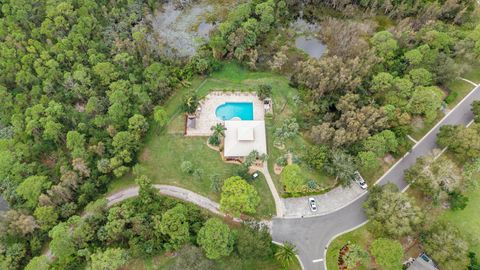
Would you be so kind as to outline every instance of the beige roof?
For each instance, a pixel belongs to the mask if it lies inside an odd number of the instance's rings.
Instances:
[[[243,157],[248,155],[253,150],[257,150],[261,154],[266,154],[266,140],[265,125],[264,121],[225,121],[225,125],[226,129],[225,133],[224,156],[229,157]]]

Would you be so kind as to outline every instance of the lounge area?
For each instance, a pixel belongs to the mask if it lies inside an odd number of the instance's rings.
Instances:
[[[208,136],[212,134],[211,127],[219,123],[223,123],[230,120],[246,120],[263,121],[265,113],[264,105],[255,92],[234,92],[212,91],[200,101],[199,107],[195,113],[187,117],[186,130],[185,136]],[[249,108],[242,106],[242,104],[247,104],[251,104]],[[247,116],[247,119],[242,119],[243,116]],[[250,112],[246,112],[243,110],[250,110]],[[239,104],[239,106],[235,106],[235,104]]]

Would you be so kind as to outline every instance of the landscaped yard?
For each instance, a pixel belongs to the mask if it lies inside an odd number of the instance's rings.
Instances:
[[[285,142],[285,150],[280,150],[272,145],[274,140],[273,134],[276,128],[282,125],[284,120],[295,116],[294,107],[295,109],[294,98],[297,94],[297,90],[288,86],[288,79],[282,76],[267,72],[251,72],[234,63],[226,63],[223,68],[206,79],[196,78],[191,81],[189,86],[183,88],[173,95],[166,104],[165,108],[171,120],[164,130],[159,130],[155,123],[151,123],[151,127],[146,139],[145,144],[138,157],[139,163],[133,171],[138,174],[144,174],[150,177],[155,184],[170,184],[186,188],[206,196],[216,201],[219,201],[219,193],[213,192],[210,187],[210,177],[215,174],[219,175],[221,179],[225,179],[235,174],[239,165],[223,163],[219,153],[207,147],[205,137],[183,137],[184,119],[181,110],[183,95],[194,90],[201,98],[211,91],[233,90],[238,91],[255,91],[259,84],[270,84],[272,88],[274,108],[274,118],[266,119],[267,137],[270,171],[279,191],[282,192],[279,176],[273,174],[273,164],[279,156],[285,154],[287,150],[291,150],[295,155],[299,155],[299,151],[308,144],[300,134]],[[268,217],[275,213],[275,208],[273,199],[266,183],[262,177],[253,183],[262,198],[256,217]],[[305,179],[314,179],[322,187],[332,186],[333,182],[331,178],[300,164]],[[134,184],[134,175],[130,174],[113,182],[108,191],[112,192]],[[201,172],[199,177],[183,173],[180,168],[183,161],[189,161]]]

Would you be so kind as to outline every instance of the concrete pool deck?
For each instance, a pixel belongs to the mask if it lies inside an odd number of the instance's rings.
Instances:
[[[197,110],[197,116],[195,120],[195,128],[187,127],[186,136],[209,136],[212,134],[211,127],[218,123],[223,123],[223,121],[216,117],[216,111],[217,107],[227,102],[253,102],[253,120],[264,120],[264,108],[263,103],[257,96],[256,92],[233,92],[213,91],[200,101],[199,110]]]

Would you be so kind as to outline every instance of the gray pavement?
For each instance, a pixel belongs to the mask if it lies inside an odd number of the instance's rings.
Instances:
[[[272,224],[272,237],[274,241],[282,243],[288,241],[296,245],[298,250],[300,259],[305,270],[322,270],[326,269],[325,258],[326,250],[330,242],[339,235],[345,233],[365,224],[367,220],[362,208],[362,204],[368,198],[366,193],[347,206],[329,214],[315,217],[290,219],[274,218]],[[405,190],[408,186],[404,179],[404,171],[414,164],[417,158],[423,156],[430,154],[438,147],[435,142],[440,126],[448,124],[457,125],[461,124],[466,125],[472,121],[471,104],[474,100],[480,100],[480,87],[478,86],[468,95],[453,109],[425,136],[402,158],[376,182],[381,186],[390,182],[396,184],[401,190]]]
[[[293,198],[289,198],[283,199],[285,209],[283,217],[286,218],[296,218],[316,216],[326,215],[327,214],[338,210],[346,206],[367,192],[360,188],[358,184],[352,183],[351,187],[345,187],[339,186],[324,194]],[[317,206],[317,212],[311,212],[308,200],[309,196],[315,198]]]

